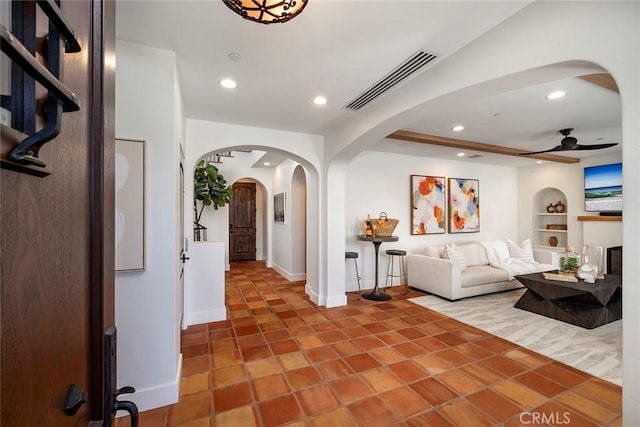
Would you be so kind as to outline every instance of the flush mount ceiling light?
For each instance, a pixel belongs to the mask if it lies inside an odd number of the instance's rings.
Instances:
[[[236,13],[246,19],[264,24],[279,23],[285,22],[300,14],[309,0],[222,0],[224,4]]]
[[[327,99],[325,97],[321,96],[318,96],[313,99],[313,103],[316,105],[324,105],[327,103]]]
[[[549,93],[546,97],[546,99],[553,100],[561,98],[565,96],[566,94],[566,92],[562,91],[556,91]]]
[[[237,86],[236,82],[234,80],[227,78],[224,79],[220,81],[220,85],[226,88],[231,89],[236,88]]]

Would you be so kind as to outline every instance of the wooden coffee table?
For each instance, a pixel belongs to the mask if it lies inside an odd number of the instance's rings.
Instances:
[[[523,275],[518,275],[514,277],[528,289],[516,303],[514,307],[518,308],[588,329],[592,329],[622,318],[622,288],[620,275],[608,275],[592,284],[586,283],[581,280],[577,283],[549,280],[545,279],[541,272]]]

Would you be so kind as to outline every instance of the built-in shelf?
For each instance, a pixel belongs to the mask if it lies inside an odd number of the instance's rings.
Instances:
[[[609,221],[609,222],[618,221],[618,222],[622,221],[622,216],[600,216],[592,215],[590,216],[578,216],[577,219],[579,221],[604,221],[602,222]]]
[[[568,214],[569,210],[566,195],[560,190],[556,188],[548,187],[540,190],[534,195],[532,207],[533,207],[532,218],[531,235],[533,244],[548,247],[555,247],[550,245],[549,238],[554,236],[557,240],[557,246],[563,248],[567,245],[569,240],[568,223]],[[562,212],[555,212],[556,209]]]

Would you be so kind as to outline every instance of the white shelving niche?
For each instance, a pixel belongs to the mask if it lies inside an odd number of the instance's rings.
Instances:
[[[549,187],[539,190],[534,197],[533,205],[533,224],[532,228],[533,244],[539,246],[562,250],[567,245],[568,239],[567,223],[568,213],[567,199],[564,193],[558,189]],[[564,205],[564,212],[548,212],[547,207],[552,204],[554,207],[559,203]],[[555,247],[551,245],[549,240],[551,236],[555,236],[559,242]],[[565,229],[549,229],[554,225],[563,225]]]

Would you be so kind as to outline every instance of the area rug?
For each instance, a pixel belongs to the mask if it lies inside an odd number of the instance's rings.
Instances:
[[[591,330],[586,329],[512,307],[526,289],[517,290],[463,299],[453,302],[431,295],[408,299],[412,302],[497,336],[602,379],[618,385],[622,385],[622,319]]]

